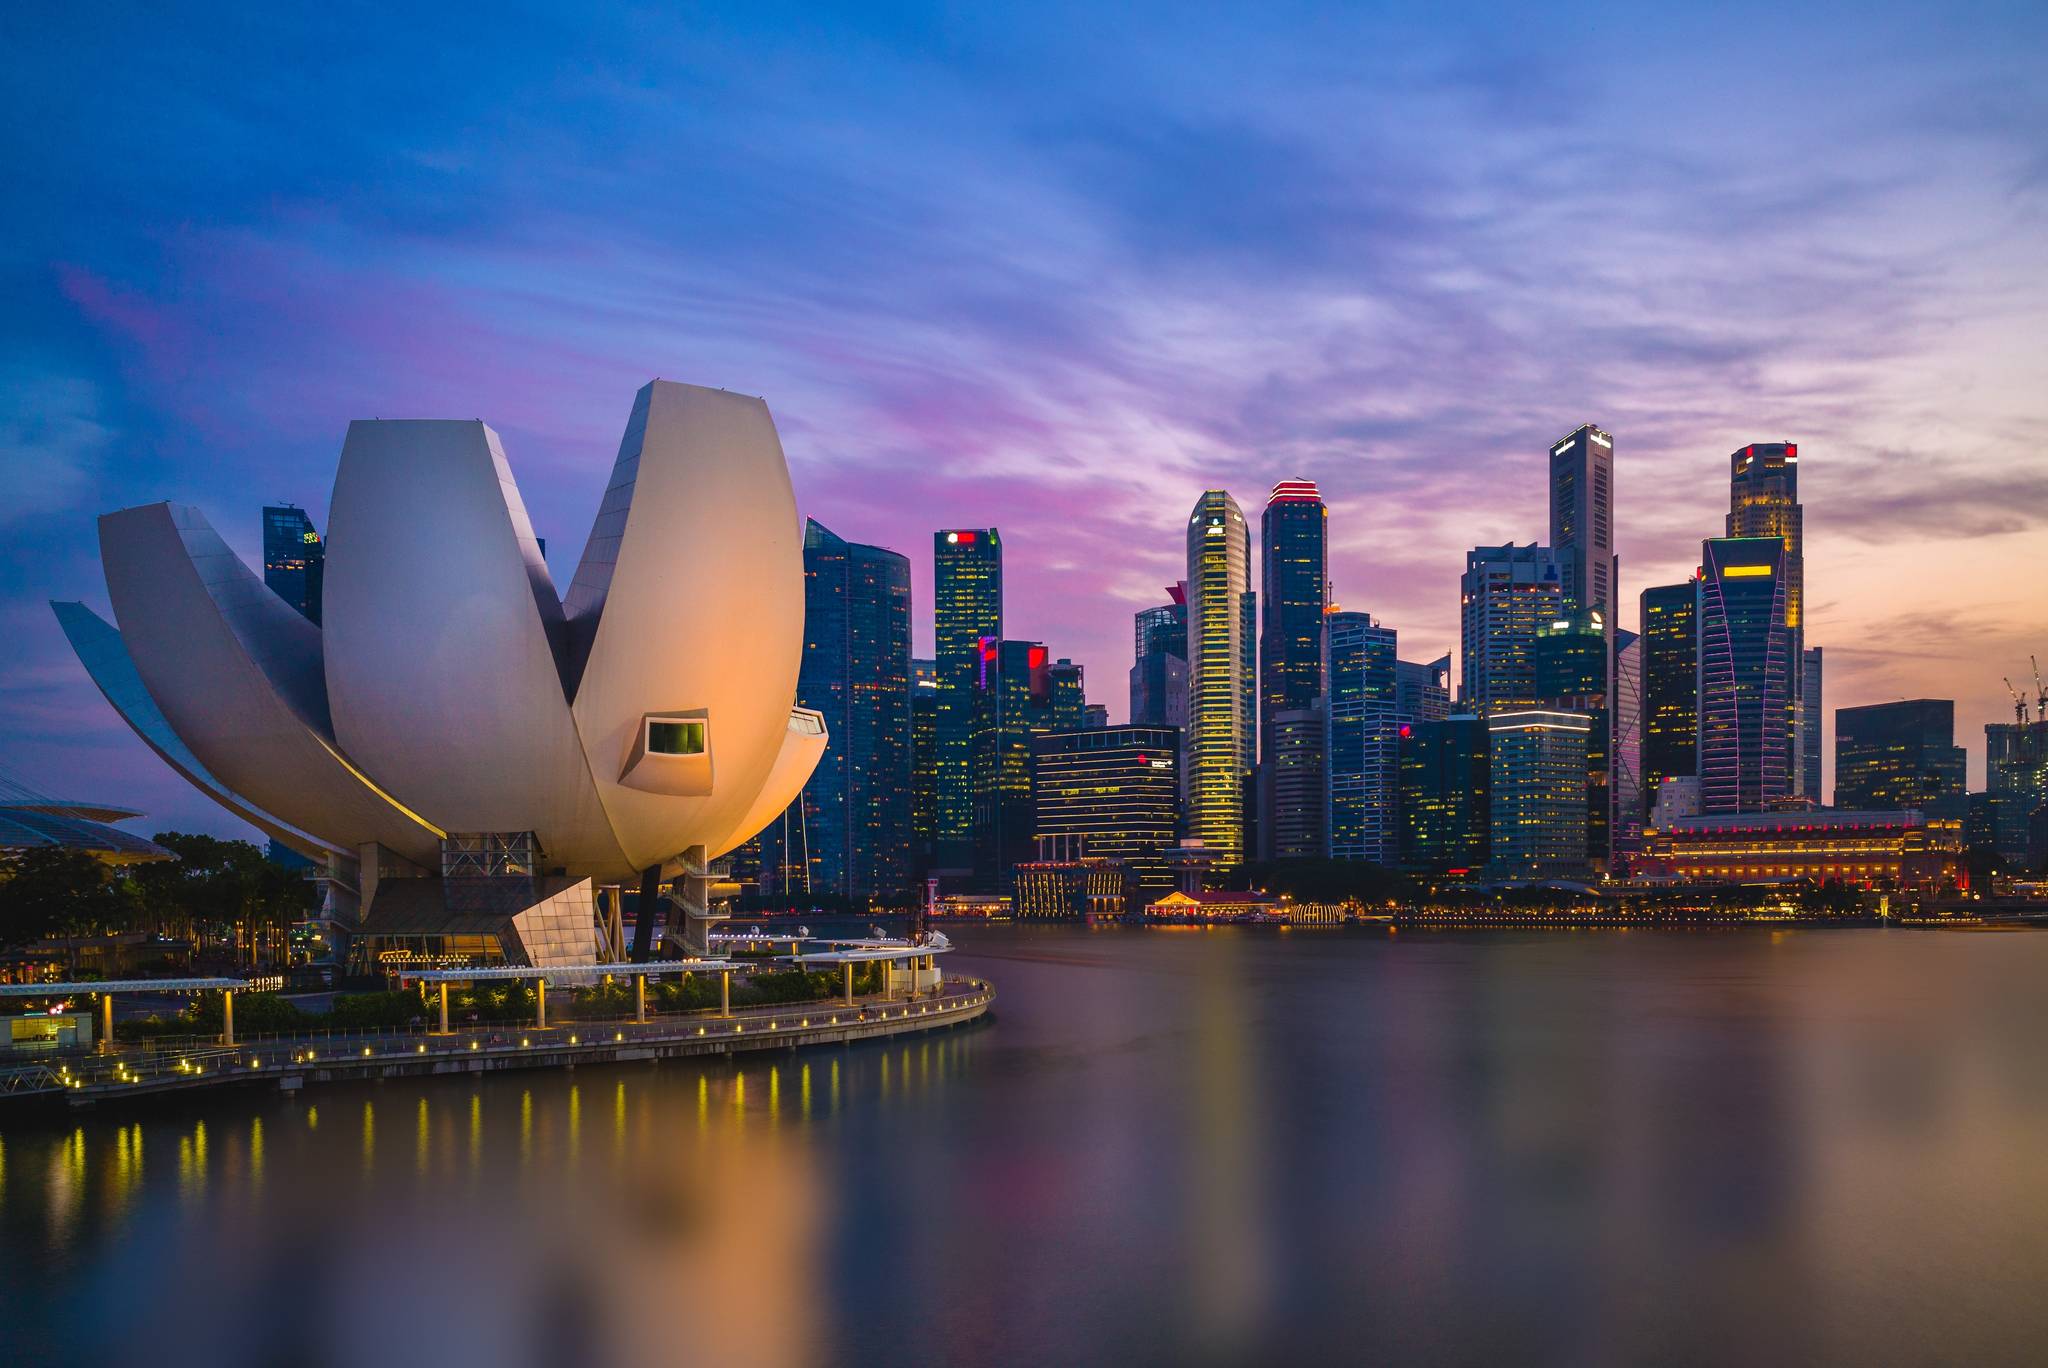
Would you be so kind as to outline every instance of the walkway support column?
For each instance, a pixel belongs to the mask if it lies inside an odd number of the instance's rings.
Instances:
[[[634,977],[635,987],[635,1023],[646,1023],[646,975],[637,973]]]
[[[100,995],[101,1036],[100,1053],[111,1053],[115,1045],[113,1017],[113,994],[104,992]]]
[[[730,994],[731,970],[721,970],[721,1014],[728,1017],[731,1015]]]
[[[220,1043],[231,1048],[235,1043],[233,1009],[233,989],[225,989],[223,993],[223,1021],[224,1027]]]
[[[449,993],[447,981],[443,981],[438,985],[439,1011],[439,1033],[445,1035],[450,1033],[449,1014]]]
[[[655,864],[642,872],[636,924],[631,957],[634,963],[644,963],[650,960],[652,955],[657,900],[659,895],[661,865]]]
[[[543,978],[535,979],[537,1006],[537,1029],[547,1029],[547,1005],[546,1001],[547,987],[547,981]]]
[[[854,967],[852,961],[848,960],[843,965],[843,1001],[848,1006],[852,1006],[854,999]]]

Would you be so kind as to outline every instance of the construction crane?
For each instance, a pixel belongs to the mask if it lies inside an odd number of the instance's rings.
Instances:
[[[2027,724],[2027,701],[2013,685],[2009,677],[2004,677],[2003,681],[2013,697],[2017,724],[2023,729]]]
[[[2033,669],[2036,692],[2036,705],[2035,716],[2037,721],[2048,720],[2048,689],[2044,689],[2037,658],[2030,654],[2030,664]]]

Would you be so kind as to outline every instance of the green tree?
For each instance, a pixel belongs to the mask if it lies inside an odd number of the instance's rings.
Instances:
[[[0,888],[0,944],[12,947],[50,937],[67,939],[67,969],[77,973],[77,939],[127,929],[134,921],[137,906],[128,886],[90,853],[69,847],[47,846],[24,850],[8,864]]]

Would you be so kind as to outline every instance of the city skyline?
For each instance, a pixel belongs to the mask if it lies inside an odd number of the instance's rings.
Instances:
[[[1952,698],[1974,788],[1983,786],[1983,724],[2011,718],[2001,675],[2023,686],[2048,607],[2023,572],[2048,549],[2038,352],[2024,330],[2045,289],[2032,265],[2047,182],[2030,132],[2044,121],[2012,14],[1934,29],[1893,14],[1853,41],[1814,20],[1763,19],[1778,62],[1752,71],[1711,35],[1642,52],[1569,16],[1515,21],[1511,48],[1452,28],[1328,32],[1327,55],[1213,19],[1177,20],[1169,51],[1050,49],[987,15],[944,37],[965,80],[888,98],[931,34],[906,19],[826,20],[824,34],[589,31],[576,55],[615,83],[557,72],[563,54],[511,32],[372,54],[344,35],[327,77],[260,64],[220,34],[179,73],[80,31],[24,29],[9,86],[72,114],[66,146],[20,149],[9,301],[1,619],[16,647],[0,671],[0,753],[20,773],[144,806],[154,827],[232,827],[129,739],[71,660],[43,602],[91,584],[95,512],[184,490],[250,565],[261,563],[260,505],[296,503],[327,530],[326,465],[351,418],[476,414],[500,429],[563,581],[611,461],[603,434],[647,370],[764,393],[781,421],[802,509],[850,539],[910,556],[915,654],[930,656],[932,530],[1001,526],[1007,550],[1007,632],[1088,666],[1093,696],[1122,721],[1131,616],[1184,574],[1179,522],[1204,487],[1254,507],[1277,479],[1313,479],[1328,503],[1334,601],[1385,621],[1418,661],[1455,645],[1459,559],[1473,545],[1544,542],[1545,443],[1587,421],[1615,436],[1619,628],[1643,589],[1685,579],[1726,512],[1726,453],[1752,442],[1797,442],[1805,459],[1807,643],[1827,649],[1826,757],[1836,708],[1923,696]],[[457,49],[578,108],[521,112],[438,66]],[[371,59],[443,96],[403,109],[332,100]],[[1145,75],[1227,60],[1239,78],[1212,108]],[[1608,73],[1567,110],[1546,98],[1542,74],[1570,55]],[[719,210],[683,213],[661,175],[686,161],[717,180]],[[860,103],[863,133],[841,131],[832,104]],[[828,54],[842,39],[872,59],[859,71]],[[1620,213],[1568,213],[1594,193]]]

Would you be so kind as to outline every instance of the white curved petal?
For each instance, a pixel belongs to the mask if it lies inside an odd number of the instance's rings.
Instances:
[[[172,729],[142,681],[119,631],[81,603],[52,601],[51,606],[75,654],[105,698],[142,741],[182,777],[234,815],[307,858],[320,862],[330,854],[352,856],[354,852],[303,832],[248,803],[213,776]]]
[[[822,714],[809,709],[792,709],[780,752],[757,798],[738,824],[717,841],[706,844],[708,852],[713,858],[736,847],[765,829],[798,796],[824,754],[829,738]]]
[[[803,600],[800,532],[787,467],[767,406],[759,398],[657,380],[640,391],[604,501],[568,597],[572,647],[573,712],[601,799],[627,858],[642,867],[666,860],[689,846],[724,841],[748,816],[784,747],[802,649]],[[687,715],[698,709],[707,718],[712,792],[692,798],[622,785],[649,715]]]
[[[264,586],[192,507],[155,504],[104,515],[99,521],[102,558],[116,619],[137,672],[171,728],[206,769],[242,800],[337,847],[354,848],[373,840],[418,863],[438,865],[440,832],[404,809],[344,757],[331,741],[318,630]]]
[[[330,514],[323,592],[326,685],[337,741],[363,769],[438,828],[466,832],[534,830],[550,865],[608,880],[632,876],[596,793],[568,707],[558,661],[564,618],[497,434],[478,421],[379,421],[352,422],[338,468]]]

